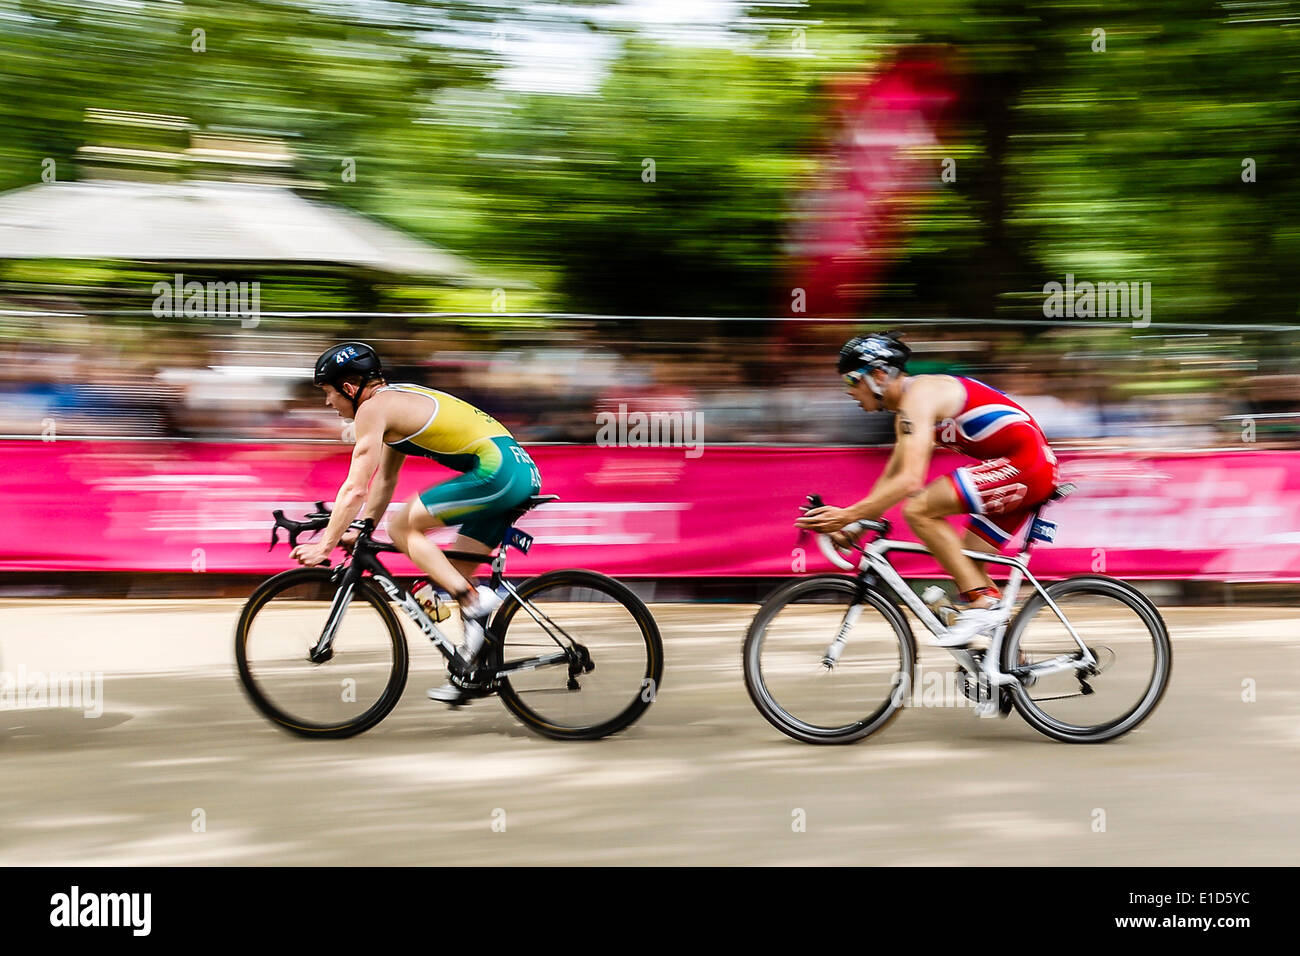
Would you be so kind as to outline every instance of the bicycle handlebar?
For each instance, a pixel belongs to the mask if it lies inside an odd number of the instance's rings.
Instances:
[[[857,570],[860,565],[842,557],[827,533],[815,533],[819,549],[831,563],[844,570],[851,571]],[[889,534],[891,523],[884,518],[877,520],[862,520],[852,523],[841,530],[846,532],[875,531],[878,538]],[[808,504],[801,509],[805,513],[810,510],[824,506],[824,502],[819,494],[807,495]]]
[[[332,513],[323,501],[316,501],[316,511],[305,516],[307,520],[297,521],[286,517],[281,509],[273,510],[274,523],[268,551],[272,550],[278,542],[278,531],[282,528],[286,530],[290,547],[296,547],[299,534],[321,531],[328,526]],[[348,528],[368,533],[373,530],[374,524],[373,519],[368,518],[352,522]]]
[[[816,538],[819,549],[830,562],[845,571],[854,571],[859,566],[843,558],[832,543],[829,536],[825,534],[817,534]]]

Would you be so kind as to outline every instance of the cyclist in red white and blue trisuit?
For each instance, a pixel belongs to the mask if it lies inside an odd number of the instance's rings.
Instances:
[[[885,470],[867,497],[847,508],[823,507],[811,510],[796,523],[799,527],[831,535],[838,545],[847,546],[853,538],[840,530],[859,520],[876,520],[900,501],[909,526],[953,578],[966,605],[939,644],[958,647],[1007,620],[1009,609],[1000,606],[1001,595],[981,564],[962,554],[962,548],[997,553],[1055,488],[1058,480],[1057,460],[1042,430],[1027,411],[1001,392],[974,379],[947,375],[904,375],[910,349],[894,333],[879,333],[852,338],[840,352],[839,367],[849,393],[867,412],[883,408],[896,413],[896,446]],[[924,484],[930,460],[936,444],[981,461]],[[971,516],[964,543],[944,516],[967,513]]]

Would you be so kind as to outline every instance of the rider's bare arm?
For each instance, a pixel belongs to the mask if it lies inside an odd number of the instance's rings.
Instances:
[[[902,463],[902,456],[901,447],[897,442],[892,450],[885,469],[878,480],[890,479],[896,475]],[[897,422],[896,424],[896,437],[897,435]]]
[[[917,494],[923,489],[934,445],[933,432],[944,396],[941,390],[919,379],[905,394],[895,420],[896,444],[889,463],[868,496],[846,509],[851,515],[851,520],[877,520],[890,508],[907,497]]]
[[[398,476],[406,455],[385,444],[381,446],[381,457],[378,470],[370,486],[365,508],[359,517],[372,519],[377,528],[391,500],[394,492]]]
[[[367,498],[367,488],[380,463],[383,449],[384,415],[372,402],[365,402],[358,411],[355,420],[356,441],[348,475],[337,493],[331,519],[320,540],[321,547],[329,551],[337,546],[348,526],[357,516]]]

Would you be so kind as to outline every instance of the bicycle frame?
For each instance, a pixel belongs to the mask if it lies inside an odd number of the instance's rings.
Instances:
[[[835,549],[826,535],[818,535],[818,544],[824,555],[835,565],[847,571],[856,571],[860,579],[881,581],[894,596],[908,607],[933,635],[940,637],[948,630],[894,568],[886,556],[893,551],[930,554],[930,550],[920,543],[880,538],[861,549],[862,556],[856,565],[842,557]],[[1040,520],[1037,511],[1032,520],[1022,551],[1014,557],[962,549],[962,555],[982,563],[1004,565],[1011,569],[1002,598],[1008,608],[1014,606],[1023,582],[1027,580],[1051,609],[1080,648],[1082,659],[1063,655],[1030,666],[1026,671],[1037,677],[1063,670],[1077,670],[1095,667],[1096,659],[1064,614],[1028,567],[1033,541],[1033,530]],[[1014,683],[1018,678],[1002,672],[998,666],[1009,621],[994,629],[988,650],[983,654],[982,667],[965,648],[944,647],[968,673],[985,675],[993,685]],[[861,612],[862,604],[855,604],[847,610],[834,642],[842,647],[849,631]],[[838,652],[828,654],[832,661],[838,657]]]
[[[456,644],[443,633],[406,588],[399,585],[378,558],[379,553],[387,552],[400,553],[396,546],[376,543],[364,532],[358,539],[351,562],[336,569],[337,587],[325,628],[311,653],[313,659],[327,657],[335,634],[357,584],[367,571],[386,593],[416,624],[446,659],[451,660],[456,651]],[[490,585],[494,588],[501,586],[518,601],[522,608],[555,640],[552,629],[564,631],[538,611],[503,577],[506,565],[507,544],[503,543],[490,563],[492,571]],[[502,660],[493,677],[521,670],[532,669],[569,660],[569,653],[557,639],[558,652],[516,662],[508,666]],[[487,555],[447,550],[443,552],[450,560],[477,560],[486,564]]]

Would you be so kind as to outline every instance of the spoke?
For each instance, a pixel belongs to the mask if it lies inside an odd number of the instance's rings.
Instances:
[[[516,692],[522,697],[543,696],[562,694],[566,695],[575,693],[577,692],[566,687],[551,687],[547,688],[533,688]]]

